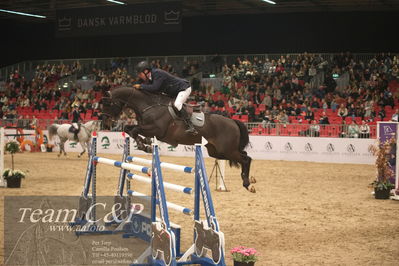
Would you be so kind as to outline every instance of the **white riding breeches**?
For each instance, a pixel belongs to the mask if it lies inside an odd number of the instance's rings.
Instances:
[[[185,90],[180,92],[179,92],[175,100],[174,105],[179,111],[182,109],[183,104],[184,104],[191,93],[191,87],[190,87]]]
[[[78,123],[72,123],[72,126],[76,129],[78,129]]]

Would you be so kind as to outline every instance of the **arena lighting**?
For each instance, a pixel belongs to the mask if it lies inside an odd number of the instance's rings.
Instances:
[[[270,4],[271,4],[275,5],[276,3],[276,2],[269,0],[261,0]]]
[[[117,3],[115,4],[125,5],[125,3],[120,1],[112,0],[107,0],[108,2]]]
[[[37,15],[26,13],[14,11],[2,9],[0,9],[0,12],[10,13],[13,14],[27,16],[41,18],[46,18],[46,16]]]

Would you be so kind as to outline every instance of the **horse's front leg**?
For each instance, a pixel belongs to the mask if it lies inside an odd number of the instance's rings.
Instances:
[[[91,154],[91,149],[90,140],[85,143],[87,148],[88,155],[90,156]]]
[[[133,125],[135,126],[125,126],[124,131],[136,141],[137,147],[138,149],[146,152],[147,153],[152,153],[152,147],[147,145],[145,145],[146,141],[145,139],[138,135],[141,131],[141,127],[137,125]]]
[[[62,141],[60,141],[59,146],[59,154],[56,156],[60,157],[62,153],[63,149]]]
[[[80,142],[80,144],[83,150],[78,156],[79,159],[86,151],[86,143],[84,142]]]

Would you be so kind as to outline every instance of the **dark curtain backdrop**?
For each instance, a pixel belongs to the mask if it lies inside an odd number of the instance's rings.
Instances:
[[[342,51],[361,52],[373,52],[388,51],[397,52],[399,48],[399,38],[395,37],[399,24],[397,20],[399,12],[369,13],[346,12],[348,13],[312,13],[288,14],[238,15],[183,18],[183,29],[180,33],[87,37],[89,38],[54,38],[54,25],[50,23],[23,23],[16,20],[10,21],[0,20],[1,40],[0,38],[1,60],[2,66],[26,60],[41,59],[103,57],[122,56],[202,54],[255,53],[324,52],[338,52]]]

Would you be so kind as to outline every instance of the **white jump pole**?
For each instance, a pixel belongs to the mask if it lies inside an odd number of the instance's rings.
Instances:
[[[177,192],[181,192],[187,194],[192,194],[193,190],[192,188],[174,184],[166,182],[162,182],[164,183],[164,187]],[[130,179],[136,180],[141,182],[145,182],[146,183],[151,184],[152,180],[151,178],[142,176],[132,173],[128,173],[127,176]]]
[[[191,167],[174,164],[170,163],[162,162],[160,164],[161,168],[165,168],[178,171],[180,172],[191,173],[193,172],[193,168]],[[129,156],[126,159],[127,161],[132,162],[140,163],[148,165],[152,165],[152,160],[145,159],[137,157]]]
[[[133,164],[126,163],[118,161],[100,157],[95,157],[92,159],[96,162],[108,165],[119,167],[123,169],[137,171],[150,175],[150,169],[147,167],[142,166]]]
[[[193,211],[190,209],[170,202],[166,202],[168,208],[172,209],[181,213],[188,215],[193,215]],[[151,200],[151,197],[139,192],[128,190],[128,194],[132,196],[135,196],[144,198],[149,201]]]

